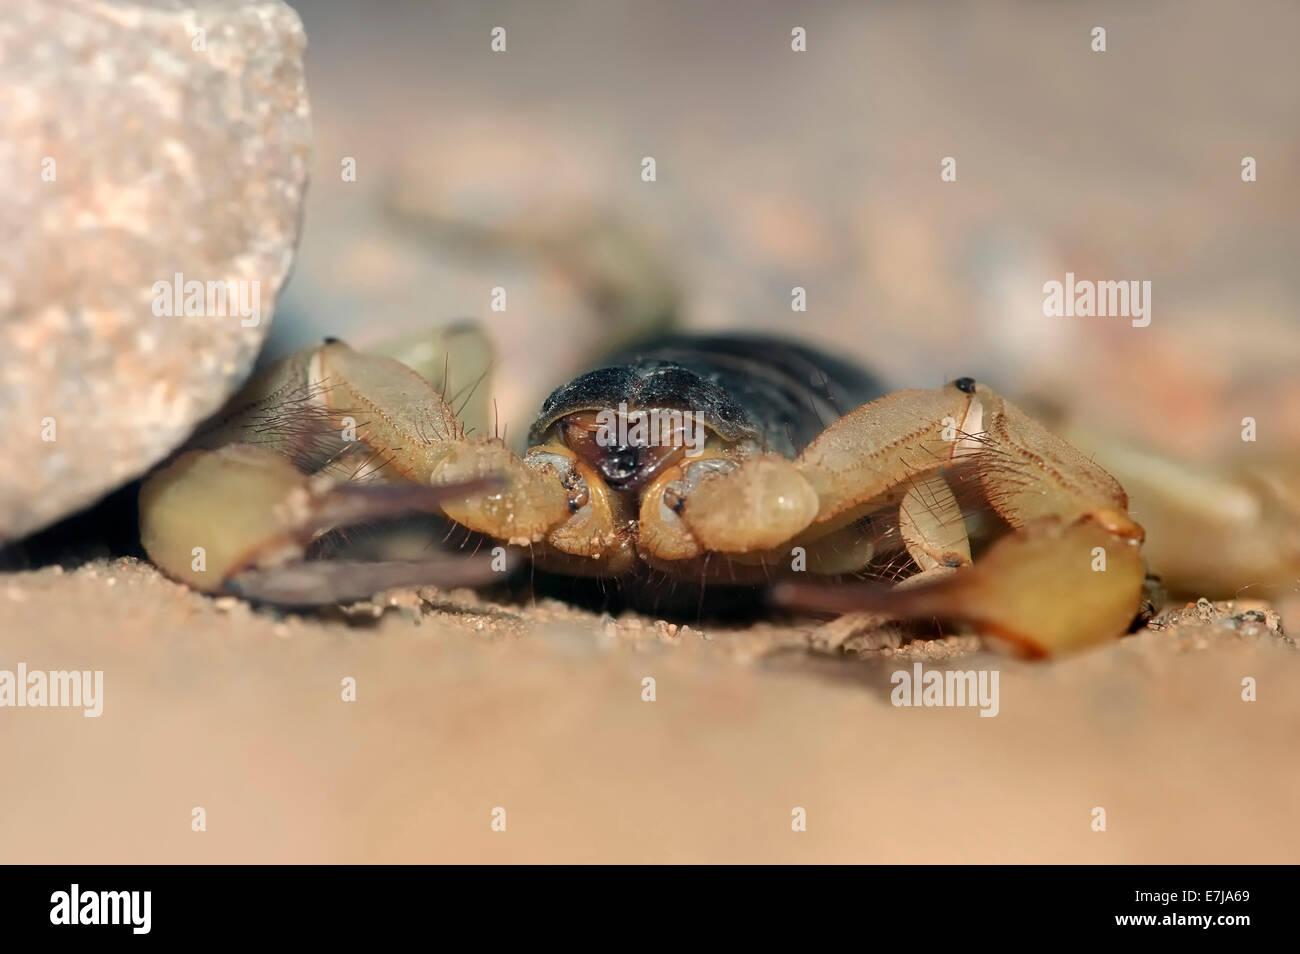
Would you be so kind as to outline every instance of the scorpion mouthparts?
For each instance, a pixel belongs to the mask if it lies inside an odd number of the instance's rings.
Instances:
[[[599,475],[611,489],[618,492],[635,491],[648,484],[681,456],[682,448],[674,444],[613,443],[606,440],[592,422],[593,414],[575,414],[566,419],[562,427],[563,440],[579,459]]]

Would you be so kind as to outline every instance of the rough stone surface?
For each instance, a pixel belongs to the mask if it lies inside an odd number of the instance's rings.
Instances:
[[[194,424],[217,408],[246,375],[265,336],[275,300],[293,259],[308,168],[310,121],[303,69],[304,33],[298,15],[280,0],[144,0],[140,2],[0,0],[0,290],[0,402],[7,467],[0,469],[0,541],[20,537],[90,503],[153,465],[182,441]],[[173,282],[176,274],[205,285],[201,314],[185,315],[184,302],[157,315],[158,282]],[[205,295],[207,283],[230,282],[259,308],[240,310]]]

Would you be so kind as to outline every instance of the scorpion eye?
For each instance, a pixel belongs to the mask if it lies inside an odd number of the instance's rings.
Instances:
[[[955,380],[953,383],[956,388],[961,391],[968,394],[975,394],[976,384],[974,379],[970,377],[962,377]]]

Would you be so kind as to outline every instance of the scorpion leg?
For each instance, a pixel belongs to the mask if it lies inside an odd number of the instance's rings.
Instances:
[[[917,478],[908,489],[899,507],[899,531],[909,554],[923,573],[957,568],[971,563],[970,542],[964,525],[962,511],[950,486],[941,473],[931,473]]]
[[[705,475],[679,508],[692,545],[703,551],[741,553],[777,547],[797,536],[813,538],[834,533],[872,509],[906,480],[920,479],[952,462],[966,444],[960,437],[973,423],[967,419],[974,404],[970,395],[951,385],[942,389],[901,391],[871,402],[832,423],[795,462],[771,453],[745,459],[728,470]]]
[[[490,383],[494,360],[491,342],[477,323],[466,320],[400,337],[382,340],[365,348],[366,352],[394,359],[417,373],[437,390],[446,401],[454,406],[455,416],[467,434],[490,433],[493,427],[493,406]]]
[[[1004,638],[1031,655],[1066,652],[1122,636],[1137,613],[1144,583],[1144,566],[1136,547],[1120,543],[1107,529],[1086,517],[1072,524],[1046,522],[1030,531],[1001,538],[973,566],[938,579],[892,588],[811,584],[783,584],[776,598],[782,604],[829,612],[855,613],[870,609],[892,619],[947,619],[968,622],[989,635]],[[1097,570],[1098,549],[1109,554],[1103,571]]]
[[[875,611],[901,618],[935,618],[965,621],[1037,654],[1074,649],[1122,635],[1135,616],[1142,592],[1144,568],[1138,549],[1144,532],[1127,514],[1127,499],[1117,481],[1089,459],[988,388],[965,378],[934,392],[903,392],[875,401],[833,423],[797,461],[823,501],[818,523],[833,519],[882,495],[890,486],[909,485],[900,514],[900,530],[910,553],[927,577],[897,588],[789,585],[777,597],[782,602],[836,611]],[[948,552],[959,522],[942,516],[951,504],[940,497],[933,479],[944,466],[973,472],[983,499],[1015,532],[995,542],[973,565],[964,566],[969,553]],[[854,443],[866,454],[856,474],[852,466]],[[958,564],[954,572],[941,572],[948,563]],[[936,431],[949,450],[934,441]]]
[[[357,522],[415,511],[432,511],[449,496],[493,489],[487,480],[474,486],[432,487],[408,483],[357,485],[304,474],[278,452],[247,444],[233,444],[215,450],[189,449],[152,475],[141,489],[141,539],[151,559],[171,576],[207,592],[232,591],[231,580],[243,581],[233,591],[275,602],[301,604],[347,598],[336,593],[328,599],[305,598],[313,578],[318,592],[324,575],[339,574],[324,561],[298,567],[312,541],[323,531]],[[354,583],[364,582],[371,594],[386,587],[418,582],[441,585],[458,585],[491,577],[491,570],[482,562],[458,558],[439,562],[380,565],[352,575]]]
[[[239,591],[280,602],[312,602],[340,572],[324,567],[287,568],[300,561],[313,538],[334,527],[411,511],[442,512],[463,525],[512,542],[533,542],[571,515],[567,491],[547,461],[523,462],[495,438],[469,438],[447,402],[426,379],[394,359],[360,354],[336,341],[285,358],[253,381],[196,435],[190,449],[154,473],[141,488],[141,538],[152,559],[169,574],[208,592],[225,589],[237,573]],[[459,583],[478,572],[468,563],[457,569],[432,563],[416,567],[388,564],[372,566],[350,578],[354,586],[375,590],[412,580]]]
[[[313,379],[328,383],[322,394],[335,414],[351,414],[357,421],[356,436],[383,458],[386,466],[411,481],[434,486],[458,485],[489,477],[499,477],[505,485],[496,492],[452,495],[441,504],[448,517],[473,530],[523,545],[537,541],[571,515],[568,493],[554,467],[545,460],[529,467],[497,438],[469,438],[445,399],[421,376],[393,359],[360,353],[337,341],[318,350],[310,372]]]

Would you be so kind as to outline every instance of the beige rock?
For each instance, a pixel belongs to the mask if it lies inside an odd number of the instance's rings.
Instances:
[[[303,70],[304,33],[298,15],[280,0],[112,0],[0,0],[0,407],[6,467],[0,468],[0,543],[38,529],[140,474],[182,442],[193,425],[216,409],[246,375],[268,329],[276,297],[292,263],[308,166],[310,120]],[[179,280],[183,293],[177,302],[169,291]]]

